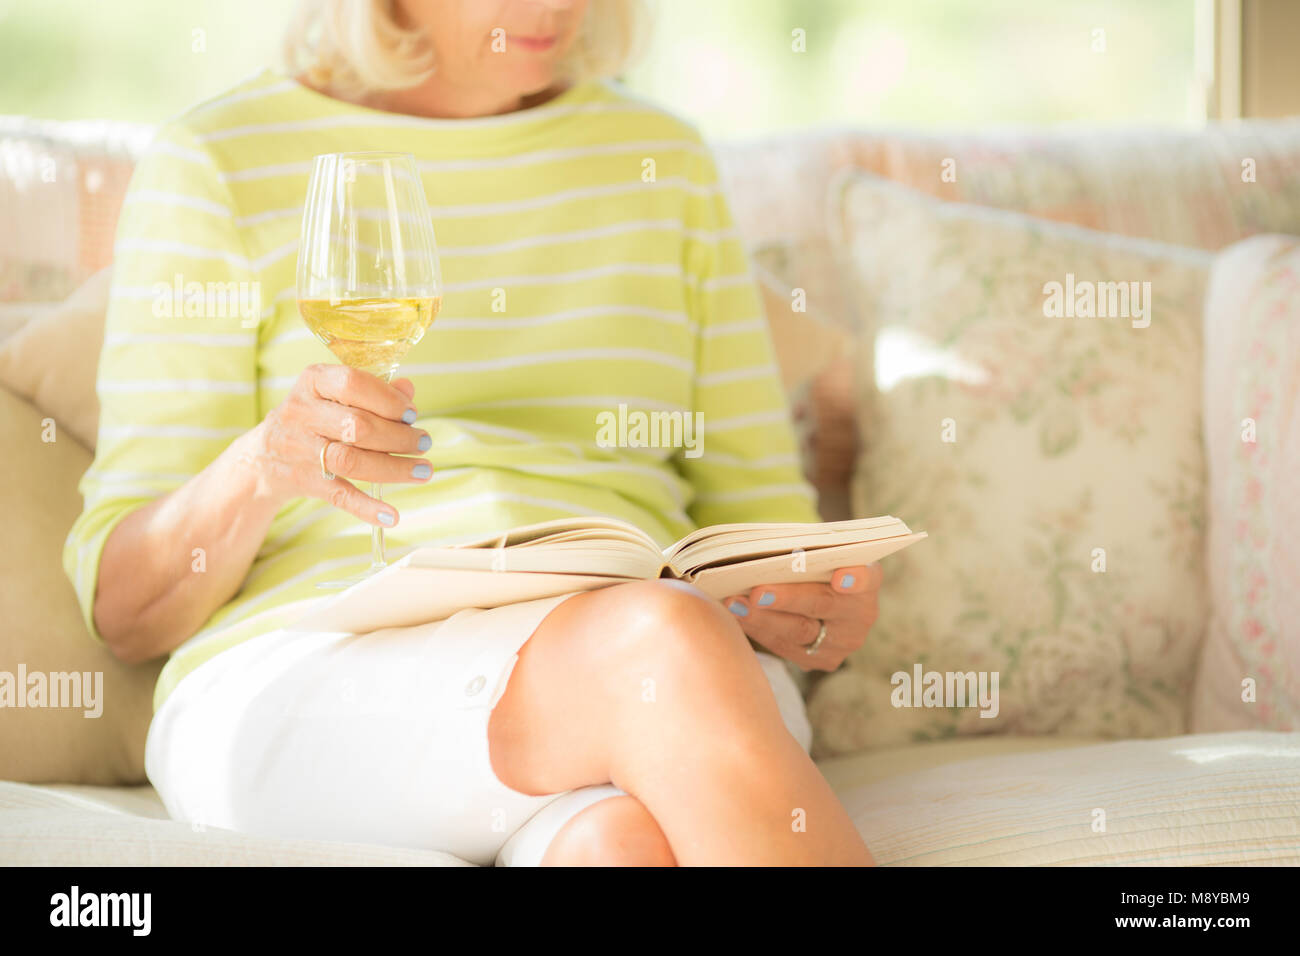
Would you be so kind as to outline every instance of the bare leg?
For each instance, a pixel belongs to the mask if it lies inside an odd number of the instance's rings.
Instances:
[[[658,824],[678,862],[684,865],[870,865],[871,857],[843,807],[813,763],[785,727],[762,669],[736,621],[717,603],[689,585],[668,581],[644,581],[588,592],[565,601],[546,618],[522,650],[507,688],[489,720],[489,742],[493,769],[505,784],[524,793],[542,794],[611,782],[636,798]]]
[[[675,860],[666,837],[646,808],[633,796],[616,796],[588,806],[567,822],[558,832],[548,848],[541,862],[542,866],[674,866]]]

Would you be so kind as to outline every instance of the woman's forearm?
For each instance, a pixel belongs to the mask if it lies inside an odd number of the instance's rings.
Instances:
[[[96,626],[111,651],[123,661],[140,662],[169,652],[198,630],[208,618],[238,590],[264,540],[273,517],[285,498],[270,489],[257,454],[261,426],[237,438],[206,468],[171,493],[128,515],[110,533],[103,552],[93,610]]]

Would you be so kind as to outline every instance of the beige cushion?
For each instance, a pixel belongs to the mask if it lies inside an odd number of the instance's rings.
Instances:
[[[826,521],[849,518],[848,484],[857,451],[856,414],[852,390],[855,339],[846,292],[829,242],[793,239],[763,243],[753,251],[753,260],[786,389],[791,398],[805,474],[817,491],[819,512]],[[802,294],[807,312],[793,312],[794,294]]]
[[[1300,729],[1300,279],[1300,238],[1264,235],[1229,247],[1215,262],[1206,309],[1205,431],[1209,461],[1209,588],[1213,609],[1193,702],[1193,729],[1207,731],[1245,728]]]
[[[886,561],[880,617],[864,647],[811,691],[810,706],[819,756],[963,734],[1014,733],[1120,738],[1181,733],[1207,611],[1203,559],[1204,460],[1200,434],[1200,310],[1210,254],[1098,233],[1016,214],[939,201],[865,174],[855,174],[839,184],[844,248],[867,317],[858,361],[863,450],[853,492],[857,515],[895,514],[931,538]],[[1084,281],[1150,281],[1153,301],[1149,328],[1133,328],[1133,318],[1070,318],[1045,316],[1045,283],[1067,281],[1067,272]],[[981,718],[979,707],[893,707],[891,676],[922,671],[999,674],[998,716]]]
[[[852,337],[846,330],[831,324],[812,308],[796,312],[791,288],[774,275],[758,269],[756,277],[783,383],[788,393],[795,394],[806,387],[819,373],[852,346]]]
[[[59,306],[61,302],[0,302],[0,344],[5,341],[29,322],[37,318],[48,314]]]
[[[53,417],[60,427],[92,450],[96,443],[99,408],[95,387],[98,360],[103,340],[105,315],[108,304],[111,269],[107,267],[93,276],[58,307],[29,321],[0,344],[0,383]]]
[[[10,510],[0,562],[0,679],[6,673],[16,678],[21,667],[29,675],[72,671],[102,675],[102,716],[87,719],[83,709],[16,707],[0,708],[0,779],[34,782],[134,783],[143,780],[143,747],[151,712],[152,688],[162,663],[136,667],[123,665],[87,634],[72,587],[60,564],[64,539],[82,505],[76,484],[92,460],[89,452],[54,423],[53,442],[42,441],[49,421],[41,412],[6,389],[0,390],[0,498]]]

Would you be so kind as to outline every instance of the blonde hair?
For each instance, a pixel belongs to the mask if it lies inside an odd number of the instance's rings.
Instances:
[[[286,34],[284,52],[287,67],[295,74],[301,73],[316,88],[348,96],[411,87],[425,81],[436,68],[423,32],[401,28],[395,17],[395,0],[301,0]],[[646,12],[641,0],[591,0],[577,38],[558,68],[563,79],[570,82],[618,74],[637,51]]]

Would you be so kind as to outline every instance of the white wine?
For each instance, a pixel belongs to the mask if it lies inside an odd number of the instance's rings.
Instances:
[[[344,364],[370,372],[386,380],[392,375],[409,349],[421,339],[438,313],[441,303],[441,297],[413,298],[365,298],[334,301],[323,299],[299,299],[298,307],[305,324]]]

